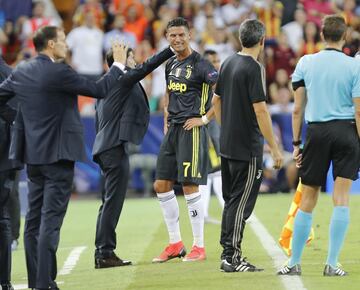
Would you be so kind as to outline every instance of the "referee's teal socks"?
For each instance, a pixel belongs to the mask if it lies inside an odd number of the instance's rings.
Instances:
[[[292,255],[287,266],[292,267],[297,264],[300,264],[302,253],[311,230],[312,220],[312,213],[308,213],[303,211],[299,209],[296,215],[294,222],[294,227],[292,243]]]
[[[333,268],[337,268],[338,258],[341,249],[343,244],[348,227],[350,218],[349,207],[345,206],[336,206],[334,208],[329,228],[329,247],[327,260],[326,264],[330,264]]]

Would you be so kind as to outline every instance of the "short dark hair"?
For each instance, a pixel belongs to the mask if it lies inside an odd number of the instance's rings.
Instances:
[[[169,28],[174,27],[179,27],[183,26],[187,28],[187,30],[191,30],[190,29],[189,25],[186,19],[182,17],[178,17],[174,19],[172,19],[172,20],[168,22],[166,29],[166,32]]]
[[[58,31],[62,31],[62,29],[58,27],[54,26],[43,26],[36,31],[33,38],[33,41],[36,51],[39,52],[45,49],[46,49],[49,40],[57,40],[57,36]]]
[[[325,41],[337,42],[341,40],[345,33],[347,29],[346,25],[345,20],[342,16],[338,15],[328,15],[323,18],[322,29],[322,31]]]
[[[204,51],[204,56],[206,57],[210,55],[217,55],[217,52],[214,50],[208,49]]]
[[[263,23],[257,20],[253,19],[250,19],[246,20],[240,25],[239,30],[239,38],[241,43],[243,47],[248,48],[254,47],[256,45],[262,40],[265,35],[265,27]]]
[[[113,54],[113,50],[111,49],[110,48],[106,55],[106,60],[109,68],[110,67],[111,67],[114,61]],[[128,58],[130,54],[133,50],[132,48],[128,48],[126,56],[126,60]]]

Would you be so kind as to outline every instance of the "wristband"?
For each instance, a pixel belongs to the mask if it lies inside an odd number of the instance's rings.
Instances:
[[[206,125],[211,121],[207,118],[206,114],[201,117],[201,118],[204,125]]]
[[[293,146],[297,146],[301,145],[302,141],[301,140],[295,141],[293,139],[292,144]]]

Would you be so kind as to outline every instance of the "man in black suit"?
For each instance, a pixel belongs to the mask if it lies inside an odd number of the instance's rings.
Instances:
[[[44,289],[58,289],[55,281],[57,272],[56,259],[56,253],[59,241],[60,230],[70,197],[74,171],[74,161],[85,161],[82,126],[77,105],[77,94],[85,95],[99,98],[104,97],[110,89],[118,83],[118,79],[123,73],[119,67],[123,67],[120,63],[125,63],[127,47],[117,44],[113,45],[114,56],[115,62],[107,74],[97,82],[91,81],[79,76],[69,65],[55,62],[66,57],[67,47],[63,30],[53,26],[44,26],[37,31],[33,39],[35,49],[39,52],[38,56],[26,63],[20,64],[0,86],[0,116],[9,120],[6,102],[15,95],[18,99],[19,108],[13,128],[13,133],[9,157],[22,160],[27,164],[27,173],[29,180],[29,209],[26,217],[24,238],[29,288]]]
[[[96,136],[93,151],[94,159],[100,166],[105,179],[104,189],[102,195],[102,205],[100,206],[97,223],[96,234],[95,268],[103,268],[130,265],[131,261],[125,261],[120,259],[115,255],[114,251],[116,247],[116,234],[115,230],[120,216],[127,188],[129,176],[129,159],[127,147],[129,142],[136,144],[140,144],[146,132],[149,122],[149,106],[147,96],[139,81],[169,58],[174,55],[169,47],[150,58],[143,64],[135,69],[134,55],[132,50],[128,50],[126,65],[127,72],[121,77],[119,86],[111,90],[105,99],[98,100],[96,106]],[[109,68],[114,61],[111,50],[107,55],[107,61]]]
[[[10,142],[10,123],[0,117],[0,197],[0,270],[0,284],[3,290],[9,290],[13,289],[10,282],[11,280],[11,228],[9,208],[9,195],[13,188],[16,170],[21,167],[21,163],[14,161],[8,159],[8,155]],[[0,83],[6,79],[11,72],[11,68],[0,58]],[[10,118],[15,117],[15,110],[8,106],[7,113]]]

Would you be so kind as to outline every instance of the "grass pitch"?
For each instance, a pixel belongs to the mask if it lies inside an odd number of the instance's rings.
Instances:
[[[168,238],[157,199],[152,199],[130,199],[126,201],[117,231],[118,242],[117,253],[121,258],[133,260],[134,266],[95,270],[93,256],[95,227],[97,212],[100,201],[71,200],[62,230],[58,256],[58,270],[61,270],[70,252],[76,247],[85,246],[86,250],[82,253],[75,267],[69,275],[58,276],[59,287],[63,290],[95,289],[104,290],[133,290],[144,289],[151,290],[168,289],[175,290],[182,289],[191,290],[206,289],[210,290],[275,289],[286,289],[279,278],[275,274],[276,270],[273,265],[271,257],[267,254],[250,227],[246,227],[243,247],[245,256],[254,264],[265,268],[265,272],[255,273],[223,273],[219,271],[221,249],[219,243],[220,225],[205,224],[205,237],[207,260],[202,262],[186,263],[178,259],[162,264],[152,264],[151,259],[160,253],[167,244]],[[322,272],[327,251],[328,226],[332,210],[331,196],[321,195],[314,217],[315,239],[305,250],[302,263],[303,273],[301,278],[306,289],[326,290],[341,289],[360,289],[360,195],[351,197],[351,221],[347,238],[340,259],[345,269],[351,273],[349,277],[323,277]],[[254,212],[273,237],[277,241],[291,201],[292,195],[263,195],[259,198]],[[19,249],[13,253],[13,263],[12,280],[18,289],[25,289],[22,285],[27,283],[23,245],[21,240]],[[179,198],[182,237],[187,249],[190,250],[192,241],[191,229],[183,196]],[[221,212],[216,200],[212,199],[210,212],[212,216],[220,220]],[[287,289],[292,289],[290,284]]]

